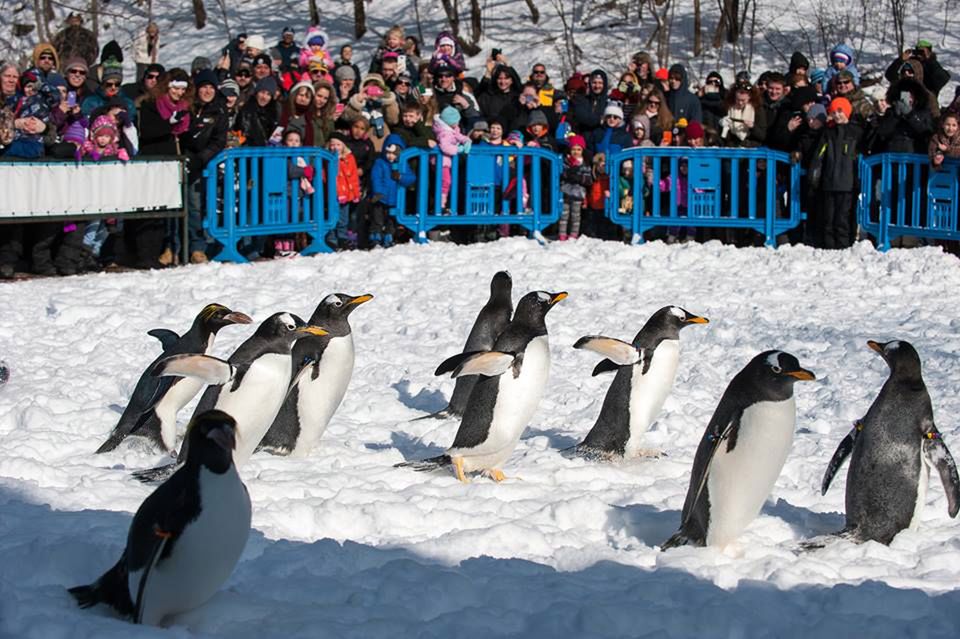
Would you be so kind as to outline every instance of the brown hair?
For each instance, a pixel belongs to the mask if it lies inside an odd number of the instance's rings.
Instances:
[[[151,91],[151,96],[150,100],[154,102],[162,96],[167,94],[171,82],[176,81],[184,81],[189,83],[182,99],[192,106],[194,98],[195,87],[186,71],[180,68],[173,68],[162,75],[157,84]]]

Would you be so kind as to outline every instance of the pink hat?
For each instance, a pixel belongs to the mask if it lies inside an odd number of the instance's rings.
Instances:
[[[575,134],[567,139],[569,147],[579,146],[582,150],[586,148],[586,143],[583,135]]]

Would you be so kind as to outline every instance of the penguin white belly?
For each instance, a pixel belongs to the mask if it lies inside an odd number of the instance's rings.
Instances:
[[[189,377],[184,377],[179,379],[155,406],[154,411],[160,421],[162,442],[168,451],[175,450],[177,427],[177,414],[185,405],[191,401],[204,386],[204,381]]]
[[[141,623],[156,625],[168,616],[196,608],[211,598],[229,577],[241,555],[249,536],[251,520],[251,505],[248,493],[234,467],[221,475],[211,472],[204,467],[199,470],[201,512],[198,517],[187,525],[175,544],[169,557],[159,561],[150,570],[144,590],[142,602]],[[129,575],[128,585],[132,599],[135,603],[142,570]]]
[[[343,398],[351,378],[354,365],[354,347],[352,334],[331,339],[324,350],[319,365],[317,378],[313,379],[312,371],[305,373],[298,383],[298,395],[297,412],[299,420],[300,432],[295,446],[291,454],[295,456],[303,456],[309,453],[318,442]]]
[[[659,414],[666,399],[672,388],[679,360],[679,340],[662,340],[654,351],[653,357],[646,375],[641,376],[642,364],[635,364],[631,387],[629,406],[629,436],[624,453],[626,457],[635,456],[642,448],[643,436]]]
[[[792,445],[796,416],[795,399],[791,398],[780,402],[758,402],[745,409],[741,418],[735,449],[727,453],[727,441],[722,442],[714,456],[708,472],[709,510],[710,514],[706,541],[708,545],[722,547],[735,540],[760,511],[782,469]]]
[[[269,353],[257,358],[249,367],[237,388],[232,390],[225,386],[219,395],[216,407],[232,416],[237,422],[237,444],[233,456],[235,464],[239,467],[248,460],[266,433],[280,409],[289,387],[292,363],[290,354]]]
[[[520,375],[515,379],[511,370],[499,376],[498,394],[486,440],[478,446],[468,449],[450,449],[449,454],[462,456],[464,460],[464,470],[468,472],[500,467],[511,455],[530,420],[535,412],[544,392],[549,373],[550,358],[548,337],[544,335],[531,340],[524,351]]]
[[[914,512],[909,527],[912,530],[918,530],[923,508],[925,504],[927,491],[929,483],[930,469],[930,465],[921,445],[920,456],[920,464],[919,475],[917,483],[917,497]]]

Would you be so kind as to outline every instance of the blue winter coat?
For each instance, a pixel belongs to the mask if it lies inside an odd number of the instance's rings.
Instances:
[[[401,153],[406,147],[401,136],[390,133],[384,141],[382,151],[373,164],[371,175],[371,195],[380,195],[379,202],[389,207],[397,205],[397,193],[400,186],[411,187],[416,181],[416,175],[408,169],[402,170],[399,163],[390,163],[386,158],[386,148],[391,145],[397,145]],[[394,180],[392,174],[395,170],[400,172],[399,180]]]

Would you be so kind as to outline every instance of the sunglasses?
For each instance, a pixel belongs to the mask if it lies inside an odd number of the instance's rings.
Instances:
[[[621,116],[612,114],[610,114],[605,117],[608,119],[614,119],[618,120],[622,119]]]
[[[443,73],[439,73],[438,76],[440,78],[453,78],[455,74],[444,72]]]
[[[838,80],[837,82],[838,86],[848,86],[853,84],[854,83],[850,80]]]
[[[317,68],[319,69],[313,69],[308,72],[312,75],[319,74],[324,74],[325,70],[321,68]]]
[[[239,70],[241,71],[237,71],[236,75],[239,77],[251,77],[252,73],[248,70]]]
[[[69,71],[68,69],[68,74],[74,75],[85,76],[87,75],[87,71],[80,69],[70,69]]]
[[[401,85],[404,86],[411,86],[411,82],[409,81],[403,80],[399,80],[395,83],[399,86]]]
[[[151,73],[152,74],[147,74],[145,77],[146,80],[158,80],[160,76],[159,74],[155,74]]]
[[[546,75],[546,73],[545,69],[536,69],[532,71],[533,76],[534,75]]]
[[[119,88],[121,83],[117,82],[109,81],[111,82],[106,82],[102,85],[106,88]]]
[[[720,86],[720,81],[716,80],[708,80],[706,84],[709,85],[716,86]]]
[[[41,54],[38,58],[38,60],[44,60],[53,61],[54,57],[50,54],[46,53],[45,54]]]
[[[661,103],[661,101],[657,100],[648,100],[647,103],[649,105],[655,106],[659,106]]]
[[[674,82],[681,82],[682,80],[682,78],[678,77],[669,77],[669,81]]]

